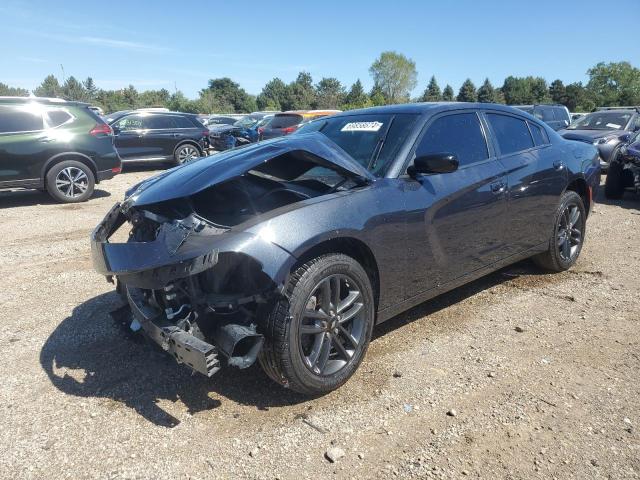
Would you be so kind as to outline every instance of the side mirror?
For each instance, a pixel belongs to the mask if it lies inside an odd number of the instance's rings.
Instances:
[[[457,170],[459,166],[459,162],[455,154],[443,152],[444,153],[437,153],[416,157],[412,165],[408,167],[407,172],[410,176],[414,177],[420,174],[432,174],[449,173]]]
[[[119,127],[115,125],[112,125],[111,127],[114,135],[118,135],[121,131]]]

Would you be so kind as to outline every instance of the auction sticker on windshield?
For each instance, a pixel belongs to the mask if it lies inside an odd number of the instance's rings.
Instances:
[[[378,132],[383,125],[383,123],[376,121],[370,122],[351,122],[344,125],[341,130],[343,132],[355,131],[368,132]]]

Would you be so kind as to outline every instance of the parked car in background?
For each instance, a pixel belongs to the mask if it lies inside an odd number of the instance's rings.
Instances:
[[[296,131],[303,124],[315,119],[326,116],[333,115],[340,112],[340,110],[302,110],[300,111],[289,111],[275,114],[271,121],[258,129],[259,139],[264,140],[288,135]]]
[[[595,145],[599,149],[602,170],[607,170],[610,162],[616,159],[622,146],[629,140],[633,132],[640,130],[640,107],[606,107],[585,115],[574,122],[568,127],[558,132],[565,138]]]
[[[44,98],[0,97],[0,188],[27,188],[45,191],[57,201],[68,203],[86,201],[93,193],[95,184],[111,178],[121,172],[121,162],[114,147],[112,129],[84,103]]]
[[[575,113],[571,113],[571,121],[572,123],[580,118],[581,118],[587,114],[583,112],[573,112]]]
[[[538,104],[534,105],[514,105],[514,107],[524,111],[543,121],[557,131],[570,125],[571,121],[571,116],[567,107],[563,105],[543,104]]]
[[[341,386],[354,374],[365,354],[375,325],[418,304],[514,262],[531,257],[546,270],[558,272],[571,268],[579,257],[585,237],[586,221],[601,178],[597,151],[592,145],[566,141],[546,124],[519,110],[502,105],[470,103],[421,103],[354,110],[322,119],[318,131],[284,137],[207,157],[133,186],[92,232],[91,247],[94,267],[116,283],[142,330],[176,360],[209,377],[224,367],[248,368],[258,359],[267,375],[282,386],[310,395],[324,394]],[[109,241],[120,227],[129,231],[128,242]]]
[[[205,125],[211,127],[218,125],[231,125],[245,116],[244,114],[227,114],[225,115],[210,115],[206,120]]]
[[[93,111],[96,115],[101,116],[105,115],[104,114],[104,112],[102,108],[97,106],[89,105],[88,108]]]
[[[263,120],[272,118],[273,114],[257,112],[250,114],[230,125],[212,125],[210,129],[210,143],[213,150],[222,151],[230,149],[235,147],[249,144],[258,141],[258,134],[257,130],[258,126]]]
[[[612,199],[621,199],[626,189],[633,189],[636,193],[640,193],[640,130],[635,132],[625,144],[620,147],[619,154],[610,162],[605,184],[605,197]]]
[[[123,162],[134,161],[159,161],[170,162],[177,165],[187,162],[204,155],[209,147],[209,130],[197,118],[194,114],[158,111],[133,111],[120,116],[110,124],[113,129],[116,148]]]

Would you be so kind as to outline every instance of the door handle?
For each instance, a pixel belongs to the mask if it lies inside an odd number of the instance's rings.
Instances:
[[[555,170],[562,170],[565,166],[564,162],[560,160],[556,160],[553,162],[553,166]]]
[[[504,182],[496,182],[491,184],[490,188],[491,188],[492,193],[497,194],[503,193],[504,192],[506,187],[506,183]]]
[[[55,139],[51,137],[45,136],[41,137],[40,136],[37,140],[40,142],[45,143],[49,143],[54,141]]]
[[[182,137],[183,135],[179,133],[174,133],[171,135],[175,138]]]

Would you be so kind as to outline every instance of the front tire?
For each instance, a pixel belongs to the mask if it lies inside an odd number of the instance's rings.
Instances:
[[[93,173],[90,168],[83,163],[73,160],[67,160],[56,164],[47,172],[46,179],[46,183],[47,191],[52,198],[59,202],[66,203],[73,203],[86,201],[93,194],[95,183],[95,178]]]
[[[549,241],[549,246],[547,251],[533,257],[534,262],[544,269],[555,272],[565,271],[575,264],[581,251],[586,231],[586,211],[581,197],[575,191],[565,191],[561,197],[560,202],[555,214],[553,233]]]
[[[341,254],[326,254],[307,262],[292,273],[287,288],[287,300],[278,301],[263,325],[266,341],[259,358],[260,364],[269,377],[278,383],[295,391],[309,395],[322,395],[340,387],[353,375],[365,355],[372,333],[375,315],[374,300],[370,280],[361,265],[351,257]]]
[[[174,153],[174,161],[176,165],[180,165],[194,160],[200,157],[201,155],[199,148],[192,144],[183,144],[176,149]]]

